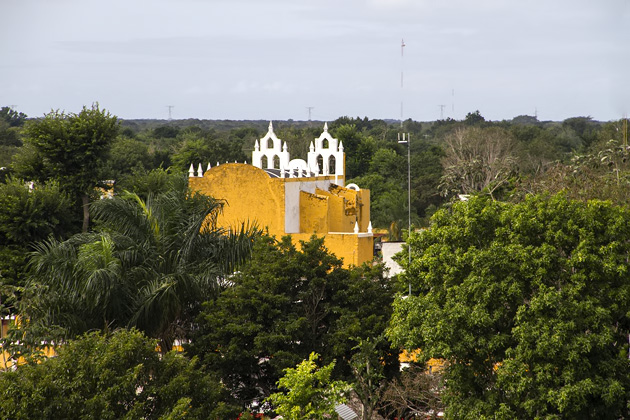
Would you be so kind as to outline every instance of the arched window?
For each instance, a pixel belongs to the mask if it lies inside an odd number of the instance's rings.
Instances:
[[[317,164],[319,172],[319,175],[323,175],[324,167],[323,159],[322,155],[318,155],[317,158]]]
[[[330,156],[328,162],[329,174],[334,174],[336,173],[336,169],[335,166],[336,160],[334,156]]]
[[[268,160],[267,156],[263,156],[261,160],[261,168],[263,169],[267,169],[268,167]]]
[[[324,138],[322,142],[322,148],[324,149],[328,149],[329,147],[329,143],[328,139]]]
[[[280,159],[278,155],[274,155],[273,158],[273,168],[276,169],[280,169]]]
[[[267,149],[272,149],[274,148],[273,139],[271,138],[270,137],[267,141]]]

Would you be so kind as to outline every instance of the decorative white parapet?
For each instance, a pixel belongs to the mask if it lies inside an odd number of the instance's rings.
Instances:
[[[283,167],[280,171],[280,176],[281,178],[285,178],[285,170]]]
[[[216,166],[220,166],[220,164],[217,160]]]
[[[197,177],[203,177],[203,171],[201,163],[199,163],[198,166]]]
[[[207,167],[206,172],[210,170],[211,169],[211,165],[208,161],[208,163]]]
[[[355,222],[354,231],[355,234],[358,234],[359,232],[359,227],[358,222],[359,221]]]
[[[367,230],[368,233],[373,233],[373,230],[371,221],[370,220]]]
[[[189,171],[189,177],[194,177],[195,175],[194,167],[192,163],[191,163],[190,167],[188,173]]]

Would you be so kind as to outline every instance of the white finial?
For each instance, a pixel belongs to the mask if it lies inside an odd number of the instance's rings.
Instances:
[[[355,222],[354,231],[355,234],[358,234],[359,232],[359,227],[358,222],[359,221]]]
[[[258,139],[256,139],[255,144],[255,151],[259,152],[258,151],[260,150],[259,145]]]
[[[209,171],[211,169],[211,165],[208,161],[208,163],[206,171]]]
[[[201,163],[199,163],[198,166],[197,176],[199,177],[203,177],[203,171]]]
[[[234,162],[234,163],[238,163],[236,159]]]
[[[219,166],[220,164],[217,160],[216,166]]]
[[[328,132],[328,128],[327,121],[324,126],[324,132]]]
[[[339,144],[338,150],[341,152],[343,152],[344,149],[342,141],[340,141]]]
[[[229,163],[227,160],[225,162],[226,164]]]
[[[288,150],[286,141],[285,140],[283,147],[283,152],[287,152],[287,150]]]
[[[368,233],[373,233],[373,230],[371,221],[370,220],[367,230]]]
[[[192,163],[191,163],[190,167],[188,173],[189,171],[189,177],[193,177],[195,176],[194,167]]]
[[[314,146],[312,140],[309,147],[310,152],[314,152]]]
[[[244,164],[247,164],[247,161],[245,159]]]
[[[272,121],[270,121],[268,131],[272,133],[273,133],[273,126]]]

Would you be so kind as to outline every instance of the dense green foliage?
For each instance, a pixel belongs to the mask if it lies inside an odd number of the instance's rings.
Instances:
[[[308,358],[300,363],[294,368],[287,368],[278,382],[279,389],[285,389],[286,393],[280,392],[270,395],[268,400],[274,405],[276,411],[283,419],[292,420],[323,420],[335,416],[335,406],[345,401],[344,395],[349,389],[349,385],[341,381],[333,381],[331,377],[335,365],[334,361],[318,369],[316,362],[319,357],[316,353],[311,353]]]
[[[58,356],[38,363],[21,366],[14,372],[0,373],[0,419],[15,420],[46,419],[169,419],[173,418],[202,419],[229,418],[228,413],[233,416],[233,411],[222,402],[225,392],[219,382],[198,369],[197,363],[171,351],[162,357],[155,351],[156,341],[148,339],[137,331],[119,330],[109,335],[91,333],[58,347]],[[186,417],[177,417],[183,410]]]
[[[604,202],[578,202],[559,196],[528,197],[520,204],[506,204],[479,198],[440,211],[433,217],[431,228],[411,237],[413,262],[403,280],[412,282],[414,296],[396,300],[390,331],[391,339],[405,348],[422,348],[425,357],[445,358],[446,409],[451,418],[564,418],[571,419],[601,418],[618,419],[625,415],[630,394],[630,363],[628,359],[628,338],[630,331],[630,286],[627,261],[630,256],[630,211]]]
[[[189,354],[198,356],[211,371],[219,373],[222,381],[243,406],[268,397],[276,388],[276,384],[284,369],[294,366],[314,351],[321,354],[324,361],[338,360],[334,377],[348,379],[352,376],[349,363],[358,340],[381,335],[389,319],[393,295],[392,284],[382,277],[381,267],[364,267],[351,270],[342,268],[341,261],[325,249],[322,238],[303,243],[301,251],[296,248],[287,237],[278,243],[271,238],[264,237],[255,243],[252,260],[230,279],[232,286],[224,290],[217,299],[207,303],[198,321],[198,329],[187,349]],[[376,350],[390,377],[397,368],[396,355],[384,341]]]
[[[47,238],[51,236],[61,238],[73,229],[71,213],[71,201],[66,194],[61,191],[57,183],[53,181],[32,188],[29,184],[17,179],[8,179],[6,183],[0,183],[0,283],[16,286],[23,286],[26,266],[26,258],[29,251],[29,245]]]
[[[59,183],[60,188],[81,203],[83,218],[83,232],[87,232],[89,221],[89,213],[88,209],[90,198],[95,193],[95,188],[103,179],[100,169],[111,143],[117,135],[119,126],[117,118],[95,104],[90,108],[84,107],[78,114],[55,111],[45,115],[42,119],[30,121],[26,128],[24,141],[26,145],[14,160],[13,167],[17,175],[24,179],[43,182],[52,179]]]
[[[76,235],[64,242],[53,238],[38,244],[31,260],[32,272],[22,306],[31,323],[63,327],[69,337],[88,330],[135,326],[152,337],[159,338],[164,349],[169,349],[174,339],[185,337],[192,321],[202,302],[215,296],[221,288],[221,279],[249,255],[254,230],[245,227],[240,231],[227,232],[214,223],[223,203],[203,195],[189,192],[185,184],[182,188],[151,195],[145,200],[133,193],[127,193],[113,199],[96,201],[92,207],[97,226],[96,232]]]

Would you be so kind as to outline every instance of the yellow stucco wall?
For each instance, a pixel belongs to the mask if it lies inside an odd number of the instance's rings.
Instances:
[[[270,178],[263,170],[247,164],[230,163],[217,166],[206,172],[203,177],[189,177],[189,185],[194,190],[200,191],[209,196],[226,201],[223,211],[216,222],[221,226],[239,226],[243,222],[257,222],[262,227],[268,227],[270,233],[284,232],[284,184],[277,179]]]
[[[337,234],[315,235],[319,237],[324,236],[324,245],[339,258],[343,259],[344,266],[347,267],[354,265],[359,266],[365,262],[371,261],[373,257],[373,238],[365,234],[361,234],[357,235],[352,233],[335,233]],[[300,240],[307,241],[312,237],[312,234],[301,233],[303,234],[292,234],[293,243],[298,243]]]
[[[344,266],[358,265],[373,259],[373,236],[367,233],[369,222],[369,190],[363,190],[359,192],[332,184],[335,176],[302,178],[272,178],[263,170],[251,165],[237,163],[220,165],[205,172],[203,177],[189,177],[189,184],[191,188],[226,202],[223,212],[217,219],[218,225],[226,227],[238,227],[244,222],[254,223],[278,238],[290,233],[296,245],[300,240],[309,240],[312,235],[325,236],[325,246],[333,253],[344,260]],[[359,234],[354,233],[355,222],[359,224]],[[295,216],[294,225],[285,220]],[[286,215],[287,210],[295,211],[296,215]],[[287,231],[287,225],[295,226],[293,231]]]
[[[321,233],[329,231],[328,215],[329,197],[324,196],[317,194],[313,194],[302,191],[300,193],[300,231],[308,233]]]

